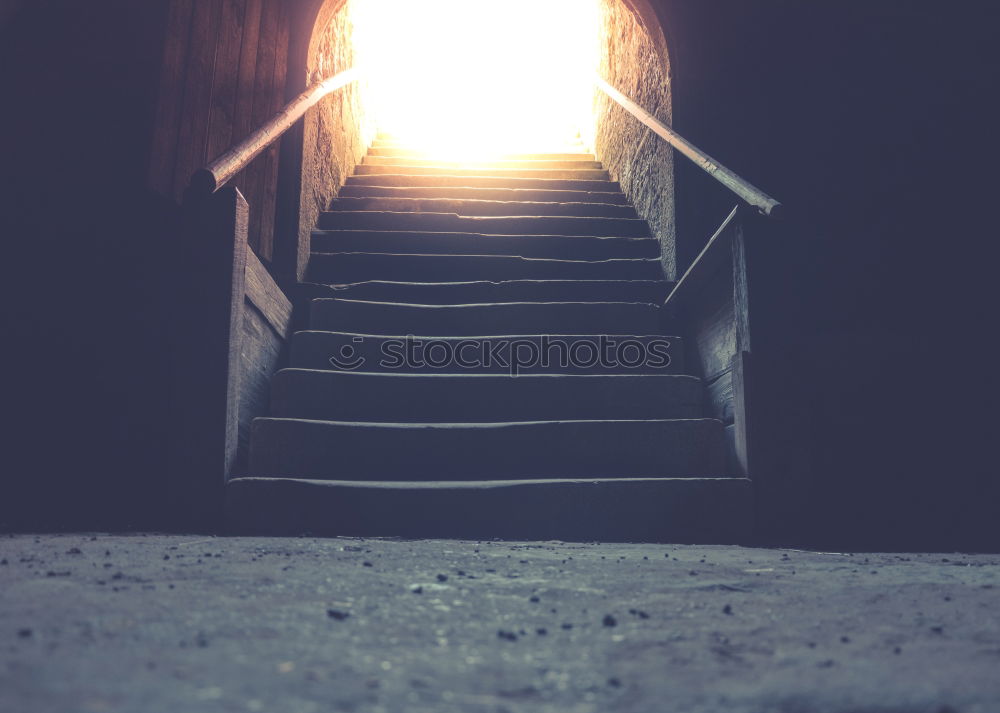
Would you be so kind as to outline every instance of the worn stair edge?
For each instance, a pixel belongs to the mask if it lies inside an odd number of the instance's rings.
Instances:
[[[277,371],[271,382],[271,415],[275,417],[350,422],[468,423],[618,419],[626,420],[698,418],[702,416],[702,381],[694,376],[666,375],[490,375],[458,372],[452,374],[310,370],[290,368]],[[448,343],[438,343],[429,354],[415,353],[414,360],[435,359],[454,363]],[[481,344],[468,342],[458,358],[469,363],[483,363]],[[530,344],[520,348],[524,362],[536,358]],[[402,347],[396,357],[401,364],[406,361]]]
[[[388,157],[369,154],[363,158],[361,165],[372,166],[413,167],[432,167],[446,169],[476,170],[481,169],[547,169],[600,170],[604,168],[599,161],[592,159],[588,160],[577,157],[569,159],[506,159],[502,158],[492,159],[473,158],[469,160],[454,159],[441,157],[419,157],[415,155],[400,157]]]
[[[479,255],[502,255],[549,259],[588,260],[645,258],[658,260],[662,251],[659,242],[652,238],[645,238],[545,235],[495,235],[476,233],[342,230],[318,230],[311,233],[311,248],[313,253],[335,253],[356,252],[390,254],[428,254],[457,255],[473,253]]]
[[[410,176],[423,175],[442,175],[472,177],[493,177],[537,179],[604,180],[610,180],[610,174],[605,169],[580,169],[508,168],[477,168],[467,169],[445,166],[431,166],[397,165],[386,166],[361,164],[356,166],[354,175],[406,175]]]
[[[248,475],[262,477],[298,477],[311,479],[394,480],[418,481],[553,478],[672,477],[727,476],[724,424],[714,419],[642,420],[586,420],[475,424],[355,423],[297,419],[259,418],[253,421]]]
[[[586,203],[598,203],[614,205],[630,205],[627,196],[619,192],[608,192],[517,188],[482,188],[458,186],[379,186],[356,184],[346,184],[339,191],[339,197],[374,198],[436,198],[458,200],[468,199],[475,200],[539,202]]]
[[[428,232],[460,232],[505,235],[566,235],[620,237],[652,237],[649,227],[645,220],[634,218],[581,217],[565,216],[464,216],[453,213],[432,213],[377,211],[325,211],[319,216],[318,227],[324,229],[384,230]]]
[[[513,153],[502,153],[492,157],[480,157],[478,162],[484,162],[491,159],[506,161],[512,160],[521,161],[541,160],[552,161],[582,161],[597,162],[596,155],[582,151],[564,151],[562,152]],[[435,159],[434,153],[418,149],[406,148],[399,146],[374,146],[366,153],[367,157],[392,158]]]
[[[753,493],[750,481],[742,478],[640,479],[591,480],[552,479],[521,481],[433,482],[420,483],[388,482],[326,481],[296,479],[236,478],[226,485],[226,529],[234,535],[281,536],[305,535],[461,539],[499,539],[527,541],[634,542],[689,544],[747,544],[752,534]]]
[[[661,280],[520,280],[445,282],[426,282],[371,280],[354,283],[298,283],[294,291],[299,302],[316,298],[344,298],[368,301],[437,305],[512,302],[644,302],[662,304],[675,283]]]
[[[683,340],[678,336],[631,335],[612,338],[612,343],[599,335],[565,335],[555,340],[536,335],[506,335],[478,337],[412,337],[421,344],[412,348],[429,349],[429,342],[444,343],[456,350],[459,345],[470,340],[478,343],[491,357],[476,368],[438,366],[413,360],[406,369],[410,373],[447,373],[526,374],[549,373],[580,374],[685,374]],[[407,335],[383,335],[321,331],[299,331],[292,336],[290,351],[290,365],[294,368],[333,370],[361,370],[378,373],[399,373],[399,349],[407,349]],[[602,364],[600,359],[593,357],[606,348],[617,353],[620,345],[638,341],[653,358],[635,366],[626,366],[619,360]],[[546,351],[549,355],[548,363],[524,364],[532,355],[522,350],[524,359],[515,359],[517,345],[532,345],[540,354]],[[575,364],[567,355],[574,353],[580,357]]]
[[[511,201],[472,199],[455,199],[442,197],[424,198],[393,197],[389,198],[373,197],[353,197],[343,195],[332,201],[329,211],[407,212],[445,213],[473,217],[588,217],[637,219],[638,215],[634,207],[627,205],[586,202],[569,202]]]
[[[433,174],[417,175],[395,174],[379,174],[377,175],[354,175],[346,179],[347,185],[388,186],[393,187],[428,187],[433,186],[560,190],[604,192],[621,192],[620,183],[606,179],[597,180],[576,178],[555,179],[538,177],[528,178],[489,176],[439,175]]]
[[[419,305],[400,303],[385,303],[335,298],[313,300],[310,312],[310,327],[315,330],[388,334],[421,334],[439,336],[493,335],[520,333],[556,335],[561,334],[592,334],[617,335],[666,333],[663,313],[658,306],[639,303],[613,303],[531,302],[464,305]]]
[[[456,275],[469,280],[556,279],[601,279],[612,280],[657,279],[663,276],[661,261],[650,258],[619,258],[595,260],[573,260],[527,257],[511,255],[398,254],[386,253],[312,253],[307,273],[311,281],[330,284],[352,283],[373,280],[416,280],[429,282],[453,279]]]

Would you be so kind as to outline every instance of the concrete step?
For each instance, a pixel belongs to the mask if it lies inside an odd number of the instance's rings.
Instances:
[[[289,364],[294,368],[329,370],[363,370],[370,373],[551,374],[684,374],[684,350],[681,337],[638,335],[604,337],[596,335],[569,335],[551,338],[534,335],[418,338],[329,331],[300,331],[292,335]],[[481,357],[465,365],[441,363],[441,358],[461,350]]]
[[[516,216],[572,216],[576,217],[639,218],[633,206],[584,202],[541,202],[435,198],[413,198],[341,197],[331,202],[330,210],[338,211],[416,212],[457,214],[463,216],[497,217]]]
[[[482,540],[497,538],[515,541],[628,542],[731,544],[746,543],[751,535],[753,507],[751,481],[739,478],[546,480],[393,482],[323,481],[295,479],[237,478],[226,485],[226,515],[228,531],[236,535],[279,536],[299,535],[460,539]]]
[[[373,211],[345,211],[323,212],[319,218],[319,229],[384,230],[414,232],[455,232],[514,235],[559,235],[625,237],[652,237],[645,220],[628,218],[538,216],[534,217],[492,217],[462,216],[451,213],[424,213]]]
[[[570,169],[578,170],[595,169],[599,170],[603,168],[600,162],[593,160],[585,160],[575,157],[571,159],[498,159],[476,160],[453,160],[445,158],[425,158],[409,157],[405,158],[374,156],[369,154],[363,158],[362,165],[373,166],[382,166],[409,167],[416,166],[446,169],[476,170],[487,169]]]
[[[519,147],[519,151],[529,151],[533,153],[543,153],[564,152],[575,153],[588,151],[582,142],[577,138],[561,141],[552,141],[530,145],[526,144]],[[406,139],[394,138],[376,138],[369,149],[392,148],[420,151],[424,153],[437,153],[437,149],[429,149]],[[504,153],[508,148],[502,146],[498,147],[493,145],[488,138],[484,137],[478,148],[478,155],[494,155]],[[442,153],[449,154],[454,154],[454,150],[450,147]]]
[[[534,153],[511,153],[501,154],[491,158],[502,160],[516,160],[520,161],[531,160],[560,161],[585,161],[596,162],[596,158],[592,153],[588,153],[582,151]],[[431,154],[420,149],[406,148],[397,145],[395,146],[374,146],[367,152],[367,157],[390,158],[404,158],[421,159],[436,158]],[[438,156],[443,160],[447,160],[447,156]]]
[[[355,167],[355,175],[445,175],[469,177],[495,177],[555,179],[610,180],[608,172],[599,168],[585,169],[559,168],[550,169],[538,168],[464,168],[445,165],[393,165],[387,166],[362,164]]]
[[[713,419],[653,420],[551,421],[493,424],[381,424],[271,418],[260,418],[253,421],[248,474],[255,477],[290,477],[312,479],[402,481],[495,480],[538,478],[701,477],[725,476],[725,437],[722,422]]]
[[[525,280],[446,282],[376,281],[331,285],[315,283],[300,283],[297,288],[299,299],[303,301],[318,298],[345,298],[371,301],[445,305],[508,302],[643,302],[662,304],[675,283],[655,280]]]
[[[657,259],[564,260],[533,258],[504,255],[444,255],[360,253],[312,253],[308,273],[310,281],[328,284],[352,283],[373,280],[442,282],[457,278],[472,280],[565,279],[643,280],[663,279],[661,262]]]
[[[557,335],[589,334],[604,335],[653,335],[666,333],[660,308],[650,304],[628,303],[510,303],[448,306],[386,303],[341,299],[318,299],[311,302],[310,327],[315,330],[397,335],[452,336],[487,336],[520,334]]]
[[[655,239],[549,235],[487,235],[476,233],[341,230],[337,231],[313,231],[311,241],[312,253],[351,252],[367,252],[397,254],[503,255],[552,259],[592,260],[638,258],[657,259],[661,253],[659,242]]]
[[[346,198],[400,198],[423,199],[460,199],[544,203],[599,203],[615,205],[628,205],[628,200],[624,193],[587,191],[504,188],[483,188],[452,186],[411,186],[407,187],[366,185],[349,183],[341,188],[338,196]]]
[[[271,416],[287,418],[355,422],[412,423],[482,423],[561,420],[642,419],[688,419],[702,417],[702,384],[697,377],[673,375],[572,375],[558,374],[522,375],[375,373],[360,371],[284,369],[274,375],[271,391]],[[462,363],[480,364],[485,356],[478,344],[469,344],[456,354],[449,343],[441,342],[413,356],[413,362],[435,361],[459,370]],[[525,360],[537,358],[523,349]]]
[[[620,183],[604,179],[600,180],[536,178],[526,178],[490,176],[436,175],[432,174],[422,175],[383,174],[381,175],[354,175],[346,179],[346,186],[417,187],[456,187],[575,191],[612,192],[621,192]]]

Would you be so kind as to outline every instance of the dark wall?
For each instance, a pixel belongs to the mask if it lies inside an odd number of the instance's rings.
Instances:
[[[149,183],[158,192],[180,202],[192,173],[230,148],[282,108],[285,102],[291,3],[272,0],[172,0],[165,24],[165,37],[159,94],[150,158]],[[276,142],[233,179],[251,206],[248,244],[266,262],[270,262],[274,254],[277,184],[280,144]]]
[[[765,398],[778,409],[771,459],[759,473],[762,534],[787,541],[811,538],[845,546],[1000,547],[996,456],[989,435],[996,422],[992,314],[997,229],[990,208],[996,186],[995,93],[997,69],[988,3],[873,2],[705,0],[658,0],[657,6],[670,42],[674,74],[674,124],[683,134],[786,204],[789,219],[757,241],[760,259],[753,277],[758,306],[754,354]],[[677,161],[679,261],[686,265],[731,205],[732,199],[683,161]]]
[[[166,464],[175,422],[173,397],[185,375],[177,373],[175,354],[190,316],[178,314],[178,295],[189,278],[179,256],[180,194],[188,173],[282,103],[289,28],[306,3],[245,0],[106,0],[84,3],[73,0],[37,0],[5,6],[0,27],[0,84],[4,92],[2,183],[3,288],[7,425],[4,430],[4,463],[0,473],[0,527],[45,528],[191,527],[197,512],[190,490],[167,476]],[[244,191],[259,198],[250,212],[274,210],[274,156],[270,151],[237,181]],[[255,244],[267,257],[269,239],[260,221]]]
[[[0,83],[4,94],[2,184],[2,248],[5,362],[3,466],[0,470],[0,523],[36,528],[83,525],[123,526],[144,521],[138,505],[157,501],[164,493],[157,492],[169,382],[168,305],[163,298],[170,288],[168,237],[177,209],[145,185],[166,2],[107,1],[91,3],[41,0],[22,4],[0,28]]]

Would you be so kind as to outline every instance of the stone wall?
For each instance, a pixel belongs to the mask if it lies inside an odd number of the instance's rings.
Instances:
[[[677,270],[675,242],[674,181],[673,153],[669,146],[599,90],[595,98],[595,124],[592,137],[584,136],[585,141],[590,141],[597,155],[624,190],[661,243],[664,269],[668,279],[675,279]],[[601,0],[600,74],[604,79],[668,125],[672,120],[669,62],[662,42],[655,42],[655,35],[644,27],[639,16],[622,0]]]
[[[353,83],[327,97],[305,117],[299,227],[300,239],[306,245],[320,213],[325,210],[363,157],[375,134],[375,125],[372,117],[364,111],[364,83]],[[351,10],[355,0],[347,0],[315,39],[308,66],[310,84],[327,78],[352,67],[354,63]],[[309,256],[300,254],[299,273],[304,269],[303,259]]]

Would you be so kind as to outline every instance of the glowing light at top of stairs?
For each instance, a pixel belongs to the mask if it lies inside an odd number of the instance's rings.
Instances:
[[[599,16],[596,0],[355,0],[352,11],[355,63],[367,76],[367,100],[381,131],[391,133],[407,145],[456,160],[487,159],[504,153],[554,151],[573,144],[579,128],[590,119],[594,90],[592,76],[598,62]]]

